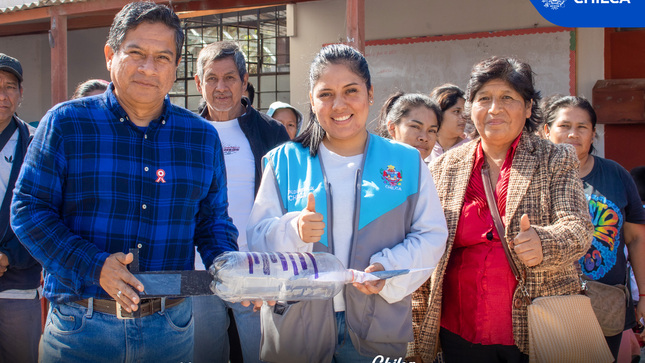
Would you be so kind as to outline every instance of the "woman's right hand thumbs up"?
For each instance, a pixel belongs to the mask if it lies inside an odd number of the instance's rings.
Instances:
[[[306,243],[310,243],[319,242],[321,237],[324,232],[325,225],[322,214],[315,212],[315,199],[313,193],[309,193],[308,196],[307,206],[302,210],[298,219],[298,230],[301,240]]]

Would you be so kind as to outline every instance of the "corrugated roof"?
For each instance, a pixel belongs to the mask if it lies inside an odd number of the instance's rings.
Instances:
[[[66,3],[85,2],[89,0],[42,0],[38,1],[18,0],[0,0],[0,13],[7,13],[37,8],[64,4]]]

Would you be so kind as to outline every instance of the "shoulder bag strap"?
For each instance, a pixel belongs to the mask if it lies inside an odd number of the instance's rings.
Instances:
[[[490,167],[485,161],[481,169],[482,178],[487,201],[494,223],[495,228],[501,241],[506,257],[513,273],[528,304],[530,304],[531,300],[525,285],[525,281],[513,259],[512,260],[511,252],[505,237],[505,230],[493,193],[493,189],[489,171]]]

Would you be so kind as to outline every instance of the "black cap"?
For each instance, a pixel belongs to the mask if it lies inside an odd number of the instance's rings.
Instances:
[[[22,68],[20,63],[18,60],[3,53],[0,53],[0,70],[9,72],[13,74],[18,78],[19,82],[23,81],[22,73],[23,74]]]

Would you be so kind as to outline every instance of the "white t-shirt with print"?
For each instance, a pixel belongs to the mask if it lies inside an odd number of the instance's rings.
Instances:
[[[248,251],[246,236],[246,228],[249,216],[254,202],[255,180],[255,160],[247,138],[240,127],[238,119],[226,121],[211,121],[210,124],[214,126],[218,132],[222,145],[227,175],[228,214],[233,220],[234,225],[237,227],[239,234],[237,242],[240,251]],[[197,270],[205,269],[200,258],[196,258],[196,262],[195,266]]]

